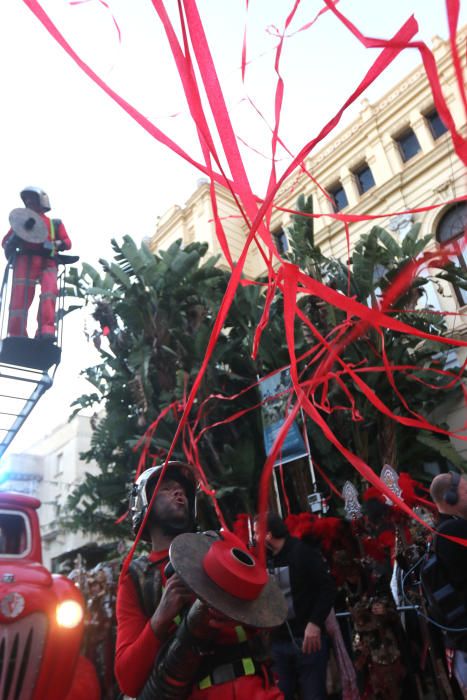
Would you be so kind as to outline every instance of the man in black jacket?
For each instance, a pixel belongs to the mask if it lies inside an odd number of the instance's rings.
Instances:
[[[467,477],[454,472],[440,474],[434,478],[430,487],[430,494],[437,507],[440,514],[440,520],[437,527],[438,533],[463,539],[467,541]],[[467,609],[467,547],[439,535],[435,539],[434,549],[440,563],[446,573],[447,578],[465,605],[463,610]],[[467,632],[446,635],[446,646],[455,649],[453,665],[453,672],[466,700],[467,698]]]
[[[275,577],[288,603],[288,620],[274,633],[272,643],[272,654],[275,670],[279,677],[279,686],[284,694],[285,700],[292,700],[298,687],[304,700],[324,700],[326,696],[326,672],[328,656],[328,643],[324,630],[324,623],[333,605],[336,591],[335,584],[319,551],[302,541],[289,535],[286,525],[279,516],[269,512],[266,522],[265,544],[269,554],[268,568]],[[257,521],[256,530],[258,535],[259,525]]]

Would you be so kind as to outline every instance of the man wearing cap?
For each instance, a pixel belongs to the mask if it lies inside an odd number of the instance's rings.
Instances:
[[[20,194],[26,209],[33,213],[26,222],[26,227],[19,223],[25,230],[15,232],[14,227],[9,230],[2,242],[7,259],[13,263],[14,269],[12,290],[10,304],[8,331],[9,336],[27,337],[27,322],[28,312],[34,297],[36,282],[40,283],[41,291],[38,315],[38,325],[36,337],[47,339],[55,339],[55,308],[57,293],[57,263],[55,257],[57,251],[71,249],[71,243],[63,223],[57,219],[50,219],[45,215],[50,209],[50,203],[47,194],[39,188],[30,186],[23,189]],[[41,242],[35,242],[32,234],[34,223],[36,228],[45,227],[44,238]],[[31,235],[28,235],[27,226],[29,222]]]
[[[452,628],[463,628],[463,632],[445,632],[445,647],[454,649],[453,672],[466,700],[467,698],[467,634],[465,622],[467,609],[467,546],[460,544],[448,539],[443,535],[457,537],[467,541],[467,476],[454,472],[438,474],[433,480],[430,487],[430,494],[440,513],[440,520],[437,527],[437,531],[441,536],[436,536],[434,542],[434,550],[440,565],[445,573],[447,579],[458,596],[459,601],[463,603],[463,611],[457,624],[451,623]]]
[[[162,467],[154,467],[143,472],[134,485],[130,503],[133,528],[135,534],[140,529],[157,484],[158,489],[141,536],[152,544],[149,556],[133,560],[127,573],[121,577],[117,597],[117,634],[115,672],[121,689],[127,696],[141,700],[186,700],[226,700],[243,697],[253,700],[280,700],[282,695],[270,682],[264,667],[253,654],[246,630],[240,625],[229,621],[201,603],[174,570],[168,556],[173,557],[175,543],[187,538],[206,545],[207,535],[186,535],[194,530],[196,482],[190,465],[180,462],[169,462],[161,482]],[[186,551],[185,557],[188,570],[196,569],[203,573],[195,552]]]

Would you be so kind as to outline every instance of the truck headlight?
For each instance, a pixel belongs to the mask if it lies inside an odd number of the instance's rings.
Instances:
[[[59,626],[70,629],[77,627],[83,619],[83,608],[79,603],[73,600],[65,600],[57,605],[56,612],[56,619]]]

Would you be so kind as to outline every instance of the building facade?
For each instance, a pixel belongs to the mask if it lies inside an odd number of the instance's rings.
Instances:
[[[449,134],[436,112],[431,91],[423,66],[418,66],[375,104],[363,100],[359,116],[305,162],[305,169],[321,187],[316,185],[306,172],[298,172],[286,181],[275,198],[275,205],[294,210],[298,194],[312,195],[315,213],[324,215],[339,211],[346,214],[373,215],[410,210],[446,202],[467,194],[467,176],[465,167],[454,152]],[[184,206],[173,206],[158,221],[150,246],[152,250],[165,249],[175,240],[181,238],[186,245],[193,241],[207,242],[213,254],[222,254],[216,237],[208,180],[199,180],[197,188]],[[464,136],[467,131],[466,119],[451,60],[449,42],[435,37],[433,41],[433,50],[437,63],[445,99],[458,129]],[[234,260],[238,259],[246,238],[247,230],[229,190],[216,185],[218,208]],[[342,223],[323,216],[315,221],[315,238],[325,253],[340,258],[347,257],[346,240]],[[378,223],[396,233],[403,231],[409,220],[422,222],[421,235],[435,231],[446,210],[442,207],[428,212],[401,217],[392,215],[378,219]],[[266,271],[261,257],[251,249],[245,270],[246,276],[256,277]],[[286,231],[290,216],[274,208],[271,221],[271,232],[277,239],[282,231]],[[365,221],[349,224],[351,244],[372,224]],[[460,51],[467,37],[467,26],[457,36]],[[224,258],[220,264],[227,265]],[[286,245],[282,237],[281,246]]]
[[[421,64],[374,104],[364,100],[358,117],[306,160],[305,171],[299,170],[283,184],[275,199],[270,229],[280,253],[287,251],[287,229],[291,215],[279,209],[294,210],[299,194],[313,197],[314,213],[323,215],[314,220],[315,240],[325,254],[342,259],[348,258],[347,240],[342,222],[325,215],[339,212],[350,215],[384,216],[374,221],[401,239],[414,223],[421,223],[420,236],[433,234],[433,247],[457,240],[459,244],[459,262],[465,266],[463,240],[467,225],[467,201],[452,205],[451,200],[467,195],[467,174],[465,166],[455,154],[450,137],[434,106],[432,92]],[[194,240],[208,243],[213,254],[221,253],[215,234],[209,184],[201,180],[199,186],[183,207],[173,207],[159,221],[149,246],[154,250],[167,248],[170,243],[179,238],[186,244]],[[452,63],[449,42],[435,36],[432,47],[437,65],[444,96],[459,133],[467,137],[466,118]],[[429,288],[425,302],[440,310],[456,313],[447,317],[448,332],[460,338],[467,335],[467,294],[446,282],[438,288]],[[247,236],[247,229],[228,190],[216,186],[218,208],[234,259],[238,259]],[[257,250],[251,247],[244,270],[246,276],[253,278],[265,273],[265,266]],[[466,421],[465,406],[459,403],[448,408],[448,420],[452,430],[460,430]],[[349,224],[350,246],[374,225],[370,220]],[[457,38],[460,54],[467,38],[467,27],[463,27]],[[456,448],[467,458],[467,442],[455,440]],[[409,214],[398,213],[439,204],[430,211]],[[457,357],[462,364],[467,353],[460,351]],[[222,255],[220,265],[228,265]]]

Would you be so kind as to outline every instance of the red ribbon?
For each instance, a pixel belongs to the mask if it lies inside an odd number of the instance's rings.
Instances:
[[[273,243],[269,229],[270,216],[277,192],[297,167],[304,168],[303,160],[339,122],[344,112],[404,49],[414,48],[420,52],[432,91],[436,109],[451,134],[456,154],[467,164],[467,140],[457,131],[443,95],[433,55],[424,43],[412,41],[418,29],[414,17],[409,18],[390,40],[367,38],[336,8],[336,2],[325,0],[326,6],[365,47],[381,49],[381,53],[346,101],[319,133],[302,148],[279,178],[276,177],[274,162],[279,136],[279,126],[284,87],[279,66],[286,30],[293,18],[300,0],[295,0],[286,20],[276,51],[275,67],[277,76],[274,125],[271,139],[272,167],[267,191],[263,203],[253,194],[243,162],[195,0],[179,0],[183,51],[161,0],[152,0],[163,24],[198,134],[205,164],[198,162],[107,85],[73,50],[36,0],[22,0],[82,70],[151,135],[211,178],[211,197],[218,238],[232,272],[199,373],[183,406],[174,406],[182,415],[167,460],[169,459],[179,438],[183,436],[185,444],[192,457],[199,462],[196,449],[187,444],[185,427],[219,335],[222,329],[238,285],[243,282],[242,273],[250,245],[255,241],[268,269],[269,283],[274,291],[268,291],[261,323],[256,333],[253,351],[257,352],[262,332],[267,325],[270,306],[276,288],[284,294],[285,327],[291,363],[291,374],[297,399],[288,415],[263,472],[260,494],[261,508],[266,509],[269,478],[274,462],[297,411],[302,407],[328,438],[368,481],[386,494],[386,487],[363,461],[344,447],[328,427],[319,409],[332,410],[327,401],[327,383],[336,379],[334,364],[338,364],[367,395],[378,409],[387,415],[392,414],[352,368],[339,357],[346,347],[373,326],[380,333],[385,328],[455,347],[464,347],[467,343],[422,332],[392,317],[390,308],[398,293],[407,287],[416,271],[416,266],[404,272],[388,292],[381,309],[372,309],[319,283],[280,258]],[[312,294],[346,312],[348,328],[343,325],[333,338],[320,340],[318,347],[310,352],[315,369],[312,381],[305,384],[300,380],[294,346],[294,324],[297,318],[309,325],[297,305],[297,296],[305,293]],[[218,213],[214,181],[229,188],[248,227],[248,235],[238,262],[234,265]],[[459,12],[459,0],[446,0],[452,57],[463,104],[467,108],[460,61],[455,36]],[[313,216],[331,216],[344,222],[348,246],[348,223],[377,217],[371,216],[317,214]],[[217,132],[216,138],[211,134],[198,79],[199,75]],[[395,392],[394,368],[390,366],[383,348],[382,363]],[[398,419],[417,428],[423,423],[431,429],[436,429],[417,417]],[[142,452],[147,456],[155,427],[151,426]],[[314,394],[319,386],[322,393],[320,403],[314,404]],[[244,74],[246,58],[245,40],[241,67]],[[412,511],[400,501],[401,507],[414,518]],[[222,153],[217,153],[216,142],[221,144]],[[279,264],[279,271],[274,270],[273,260]],[[212,162],[216,164],[219,172],[213,171]],[[223,162],[230,173],[229,177],[222,166]],[[435,206],[413,210],[425,211]],[[139,468],[145,465],[142,457]]]

